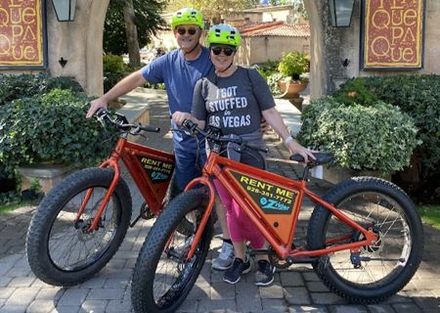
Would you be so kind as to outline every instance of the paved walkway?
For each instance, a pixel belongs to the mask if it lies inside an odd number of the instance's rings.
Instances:
[[[308,265],[296,265],[287,270],[277,272],[275,284],[267,288],[257,288],[253,283],[253,274],[234,286],[223,283],[221,273],[210,270],[212,256],[220,246],[220,239],[214,239],[208,259],[196,284],[179,312],[324,312],[328,313],[375,312],[440,312],[439,302],[440,296],[440,233],[427,226],[425,230],[426,247],[422,265],[413,279],[399,294],[382,304],[368,306],[347,304],[340,298],[327,290]],[[63,313],[80,312],[115,312],[119,313],[130,312],[130,282],[131,274],[138,252],[153,221],[142,221],[129,231],[119,251],[104,269],[97,275],[81,285],[68,289],[50,286],[39,281],[31,272],[25,255],[24,240],[29,221],[35,209],[34,207],[25,207],[0,216],[0,313],[25,312],[59,312]],[[149,136],[147,144],[167,150],[171,149],[170,135],[167,131],[169,123],[166,100],[162,93],[156,91],[148,96],[154,104],[150,108],[150,123],[162,127],[162,133]],[[288,102],[279,101],[279,109],[290,125],[298,123],[299,113]],[[273,134],[267,137],[271,147],[271,157],[286,157],[287,153]],[[295,172],[290,165],[270,163],[271,170],[294,178]],[[304,228],[312,207],[308,202],[301,217],[299,237],[304,236]],[[312,188],[319,193],[325,192],[330,186],[321,181],[312,180]],[[135,189],[132,189],[135,214],[141,202]]]

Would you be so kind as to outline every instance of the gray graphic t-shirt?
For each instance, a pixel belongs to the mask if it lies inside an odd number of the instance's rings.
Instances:
[[[260,128],[261,116],[261,111],[269,109],[275,106],[275,102],[266,82],[262,76],[255,70],[240,67],[229,77],[219,77],[213,73],[204,78],[200,79],[195,86],[192,110],[192,115],[199,120],[205,120],[207,125],[211,125],[222,129],[224,135],[234,134],[239,135],[247,134],[255,131]]]

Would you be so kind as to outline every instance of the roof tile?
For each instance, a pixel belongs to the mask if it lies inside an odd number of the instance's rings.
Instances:
[[[282,21],[274,21],[276,22],[271,22],[250,24],[246,24],[239,27],[240,34],[244,37],[254,37],[267,36],[290,37],[310,37],[310,24],[288,24]]]

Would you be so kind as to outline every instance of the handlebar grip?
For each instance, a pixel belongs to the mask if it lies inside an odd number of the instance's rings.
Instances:
[[[156,127],[148,125],[139,125],[139,128],[142,130],[149,132],[160,132],[160,128],[158,127]]]
[[[269,149],[267,148],[262,148],[256,145],[249,144],[245,144],[245,146],[249,147],[249,148],[254,150],[259,151],[266,153],[268,153]]]
[[[98,117],[102,117],[108,114],[108,111],[104,108],[100,107],[102,108],[98,108],[95,112],[94,115],[96,115]]]
[[[197,124],[192,121],[188,119],[185,119],[182,123],[182,127],[186,128],[188,131],[194,134],[198,132],[198,124]]]
[[[186,119],[182,122],[182,126],[186,128],[191,129],[193,127],[195,126],[193,125],[198,126],[195,123],[188,119]]]

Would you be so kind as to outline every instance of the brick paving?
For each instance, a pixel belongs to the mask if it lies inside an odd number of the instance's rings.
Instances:
[[[425,225],[425,251],[422,264],[414,277],[402,291],[385,302],[377,305],[355,305],[349,304],[326,288],[315,274],[309,265],[293,265],[287,270],[277,271],[274,285],[266,288],[258,288],[253,283],[254,276],[250,273],[236,285],[232,286],[223,282],[221,273],[211,270],[211,261],[221,243],[218,238],[214,238],[208,258],[200,276],[184,304],[180,307],[179,312],[289,312],[358,313],[369,312],[373,313],[430,312],[440,312],[440,232]],[[24,207],[0,216],[0,313],[37,312],[48,313],[109,312],[131,312],[130,295],[130,285],[131,273],[139,250],[153,221],[141,221],[128,231],[127,236],[119,250],[106,267],[97,275],[81,285],[69,288],[54,287],[46,284],[35,278],[29,267],[25,253],[24,244],[27,226],[36,207]],[[150,123],[159,126],[164,130],[169,129],[168,122],[167,106],[162,93],[156,91],[150,98]],[[146,144],[166,150],[171,150],[170,135],[163,131],[157,135],[150,135]],[[287,153],[274,135],[267,136],[271,149],[271,157],[286,157]],[[295,177],[295,172],[290,165],[270,163],[270,170],[286,176]],[[307,220],[312,208],[310,204],[306,203],[304,212],[300,216],[301,220],[299,235],[303,234]],[[312,180],[312,188],[319,193],[325,192],[330,186],[318,180]],[[132,193],[134,200],[134,215],[142,202],[134,187]],[[283,111],[284,117],[288,119],[290,115]],[[291,115],[292,120],[299,117]]]

